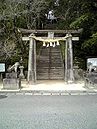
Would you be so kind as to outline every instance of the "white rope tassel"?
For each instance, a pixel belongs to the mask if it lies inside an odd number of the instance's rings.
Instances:
[[[60,45],[59,42],[58,40],[56,45],[59,46]]]
[[[49,43],[48,42],[47,47],[49,47]]]
[[[53,47],[55,47],[56,46],[54,41]]]
[[[52,42],[50,42],[50,46],[53,46]]]
[[[43,46],[46,46],[46,44],[47,43],[43,42]]]

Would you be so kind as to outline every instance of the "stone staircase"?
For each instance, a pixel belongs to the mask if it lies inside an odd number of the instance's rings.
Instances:
[[[64,78],[64,66],[61,54],[60,46],[55,46],[57,47],[50,47],[46,48],[48,47],[43,47],[41,48],[39,58],[37,60],[37,80],[63,80]]]

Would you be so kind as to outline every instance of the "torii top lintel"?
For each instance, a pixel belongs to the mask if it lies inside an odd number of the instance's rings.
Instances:
[[[28,34],[35,33],[33,34],[37,33],[35,34],[40,33],[46,33],[50,32],[59,33],[65,33],[63,34],[69,33],[74,34],[78,34],[82,32],[82,29],[74,30],[32,30],[20,28],[17,30],[22,33]]]

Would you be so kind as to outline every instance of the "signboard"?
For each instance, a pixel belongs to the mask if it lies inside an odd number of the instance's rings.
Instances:
[[[0,63],[0,72],[5,72],[5,63]]]
[[[97,58],[88,58],[87,61],[87,67],[88,71],[97,71]]]

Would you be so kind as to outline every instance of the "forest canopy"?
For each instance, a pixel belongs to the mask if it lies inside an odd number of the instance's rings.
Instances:
[[[85,68],[85,62],[87,57],[97,57],[97,50],[96,52],[97,44],[97,0],[1,0],[0,3],[0,62],[7,62],[7,64],[12,64],[17,61],[22,57],[24,61],[25,66],[27,65],[28,55],[28,46],[29,46],[27,42],[22,42],[21,37],[21,36],[18,32],[18,28],[31,29],[76,29],[83,28],[82,34],[81,32],[80,35],[80,39],[79,43],[75,43],[73,46],[74,50],[74,58],[76,57],[80,63],[81,64],[80,66],[81,68]],[[52,20],[48,20],[47,16],[50,10],[53,10],[53,13],[55,18],[52,23]]]

